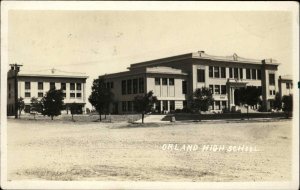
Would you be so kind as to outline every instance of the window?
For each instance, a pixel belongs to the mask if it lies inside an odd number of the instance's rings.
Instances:
[[[63,93],[63,97],[66,98],[66,93]]]
[[[121,91],[122,91],[122,95],[125,95],[126,93],[126,80],[122,80]]]
[[[271,73],[269,75],[269,85],[275,85],[275,74]]]
[[[252,69],[252,79],[256,80],[256,69]]]
[[[215,94],[220,94],[220,85],[215,85]]]
[[[61,83],[61,90],[66,90],[66,83]]]
[[[222,109],[226,109],[227,105],[226,107],[226,101],[222,101]]]
[[[70,90],[75,90],[75,83],[70,83]]]
[[[214,94],[214,89],[213,85],[209,85],[209,88],[212,94]]]
[[[246,69],[246,79],[251,79],[251,73],[250,69]]]
[[[174,78],[169,78],[169,85],[172,86],[174,85]]]
[[[133,94],[137,94],[138,90],[138,79],[133,79]]]
[[[234,68],[234,78],[236,78],[237,80],[238,76],[238,68]]]
[[[132,111],[132,102],[130,101],[128,101],[127,104],[128,107],[127,108],[128,111]]]
[[[79,98],[81,98],[81,93],[76,93],[76,97]]]
[[[41,92],[39,92],[38,95],[39,98],[43,97],[43,93]]]
[[[126,106],[126,101],[122,101],[122,111],[126,111],[127,105]]]
[[[162,85],[167,85],[167,78],[162,78]]]
[[[226,94],[226,85],[221,85],[221,94]]]
[[[43,82],[38,82],[38,90],[43,90]]]
[[[175,109],[175,101],[170,101],[170,111],[174,111]]]
[[[275,95],[275,90],[273,90],[273,95]]]
[[[50,82],[50,89],[55,89],[55,82]]]
[[[290,83],[290,88],[293,89],[293,83]]]
[[[271,91],[270,89],[269,94],[272,95],[272,90]]]
[[[261,70],[259,68],[257,71],[257,79],[261,79]]]
[[[214,67],[214,76],[215,78],[219,78],[220,76],[220,74],[219,67]]]
[[[240,68],[240,79],[243,79],[243,68]]]
[[[187,81],[182,81],[182,94],[187,94]]]
[[[220,110],[220,101],[215,101],[215,110]]]
[[[76,83],[76,90],[81,90],[81,83]]]
[[[70,93],[70,98],[75,98],[75,93]]]
[[[114,83],[112,82],[110,82],[110,87],[113,88],[114,88]]]
[[[25,82],[25,89],[27,90],[31,89],[31,85],[30,82]]]
[[[29,92],[25,92],[25,97],[31,97],[31,93]]]
[[[213,67],[211,66],[209,66],[209,77],[211,77],[212,79],[213,75]]]
[[[286,83],[286,89],[290,89],[290,83]]]
[[[127,80],[127,94],[131,94],[132,92],[132,80],[130,79],[131,80]]]
[[[155,85],[160,85],[160,78],[155,78]]]
[[[221,67],[221,78],[226,78],[226,68],[225,67]]]
[[[110,87],[110,83],[108,82],[103,85],[106,86],[107,89],[111,88]]]
[[[197,81],[200,82],[205,82],[205,70],[203,69],[198,69],[197,72]]]
[[[144,93],[144,78],[139,78],[139,93]]]
[[[230,78],[233,78],[233,68],[229,68],[229,72]]]

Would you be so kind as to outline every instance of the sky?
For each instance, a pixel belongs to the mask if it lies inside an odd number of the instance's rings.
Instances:
[[[289,12],[277,11],[232,11],[222,12],[212,11],[208,12],[202,11],[87,11],[23,10],[10,10],[8,14],[8,64],[13,63],[23,64],[22,70],[35,71],[54,68],[69,72],[81,72],[89,76],[87,82],[88,94],[90,94],[92,80],[102,74],[124,71],[130,64],[155,59],[203,50],[209,55],[228,56],[236,53],[239,57],[258,59],[274,58],[281,63],[279,67],[279,75],[292,74],[292,58],[293,54],[292,41],[292,16]]]

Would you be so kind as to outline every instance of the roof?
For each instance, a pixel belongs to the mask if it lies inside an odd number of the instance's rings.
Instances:
[[[54,69],[49,69],[36,71],[22,70],[18,73],[18,76],[25,76],[42,77],[47,77],[64,78],[81,78],[85,79],[89,77],[84,73],[74,72],[69,72],[56,69],[52,68]]]
[[[152,66],[166,62],[177,61],[187,59],[199,59],[228,62],[246,63],[249,64],[262,64],[263,60],[257,59],[253,59],[245,58],[238,56],[235,52],[233,55],[227,56],[218,56],[206,54],[204,51],[200,51],[196,52],[184,54],[158,59],[143,62],[131,64],[129,68],[127,69],[132,69],[142,67]],[[275,65],[279,65],[278,61],[274,59],[270,58],[268,59],[264,59],[264,60],[266,64]]]
[[[281,77],[281,80],[288,80],[292,81],[293,79],[292,75],[284,75],[279,77]]]

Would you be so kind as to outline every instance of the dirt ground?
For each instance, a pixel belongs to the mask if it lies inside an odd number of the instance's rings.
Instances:
[[[291,180],[291,134],[292,124],[291,120],[241,122],[228,122],[224,121],[189,123],[148,124],[141,126],[125,122],[111,123],[101,123],[95,122],[85,123],[81,122],[39,121],[8,119],[8,180],[34,179],[41,180],[112,180],[153,181],[270,181]],[[226,150],[231,146],[242,146],[255,147],[257,151],[250,152],[240,151],[203,151],[203,145],[224,145]],[[198,150],[192,151],[182,148],[189,145],[198,146]]]

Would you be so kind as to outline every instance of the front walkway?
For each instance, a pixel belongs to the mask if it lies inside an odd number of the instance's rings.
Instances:
[[[163,118],[167,115],[145,115],[144,122],[145,123],[168,123],[171,121],[163,121]],[[138,119],[140,120],[135,121],[135,123],[142,123],[142,119]]]

